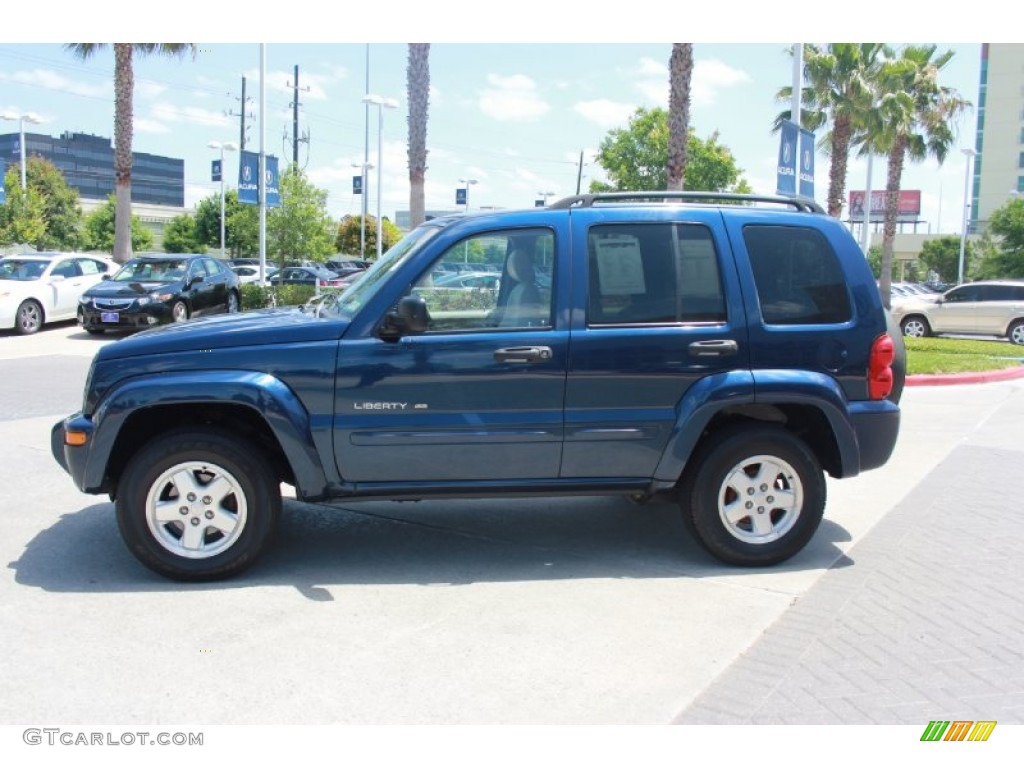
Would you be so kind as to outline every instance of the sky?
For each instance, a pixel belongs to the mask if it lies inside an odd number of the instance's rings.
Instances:
[[[210,162],[219,155],[209,142],[239,142],[242,76],[247,77],[248,112],[252,113],[246,148],[257,150],[264,130],[266,151],[290,161],[294,67],[299,65],[300,137],[299,162],[312,182],[328,192],[328,210],[333,217],[360,213],[362,201],[351,189],[365,154],[375,168],[368,173],[368,209],[375,214],[379,188],[382,215],[408,209],[406,44],[397,39],[438,39],[431,47],[426,209],[453,210],[460,179],[476,179],[469,192],[470,209],[531,207],[542,196],[551,201],[576,192],[579,157],[583,154],[582,189],[605,176],[593,157],[609,130],[625,127],[635,108],[667,107],[670,43],[642,42],[653,37],[650,24],[615,27],[619,42],[608,42],[609,29],[594,35],[569,13],[554,28],[573,30],[548,41],[554,29],[526,23],[529,12],[544,5],[516,4],[523,14],[510,19],[484,18],[478,5],[454,3],[452,11],[467,9],[460,32],[434,18],[421,27],[388,29],[387,37],[353,35],[357,29],[370,29],[356,14],[340,33],[306,24],[293,38],[307,42],[266,42],[265,124],[260,116],[260,34],[209,13],[193,17],[203,22],[166,30],[170,39],[194,39],[197,31],[223,42],[199,42],[196,57],[136,59],[134,150],[184,159],[186,207],[220,191],[210,179]],[[774,193],[778,137],[770,131],[772,120],[785,105],[774,99],[779,88],[793,82],[789,42],[757,41],[758,17],[737,12],[752,24],[732,42],[696,42],[690,125],[702,139],[717,131],[756,193]],[[85,63],[64,50],[60,42],[26,43],[0,35],[0,112],[35,113],[45,121],[26,130],[52,135],[73,131],[113,136],[113,52],[107,47]],[[959,233],[963,214],[965,158],[955,147],[941,168],[934,160],[906,167],[902,187],[922,190],[922,231]],[[941,80],[976,104],[982,36],[976,42],[938,43],[957,52]],[[59,39],[109,39],[109,29],[49,29]],[[958,125],[958,146],[972,146],[976,115],[972,108]],[[819,152],[816,159],[816,198],[824,203],[829,159]],[[867,172],[864,161],[851,160],[847,189],[863,189]],[[397,100],[398,109],[366,108],[361,99],[368,92]],[[225,154],[228,186],[237,181],[237,153]],[[502,37],[483,43],[468,40],[475,26]],[[884,160],[874,162],[873,188],[884,187]],[[768,25],[763,38],[785,39]],[[0,132],[17,131],[16,123],[0,123]],[[824,39],[824,27],[805,39]],[[445,5],[431,5],[445,18]],[[319,41],[321,34],[342,42]]]

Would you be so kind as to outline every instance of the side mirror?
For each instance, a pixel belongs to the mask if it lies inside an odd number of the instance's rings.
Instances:
[[[204,277],[200,275],[197,275],[188,280],[186,287],[190,288],[197,284],[204,282]]]
[[[101,277],[101,280],[109,280],[113,277],[108,273],[103,273]]]
[[[397,338],[406,333],[423,333],[429,328],[429,314],[425,300],[419,294],[411,294],[402,298],[399,302],[397,308],[386,317],[384,328],[384,334],[389,338]]]

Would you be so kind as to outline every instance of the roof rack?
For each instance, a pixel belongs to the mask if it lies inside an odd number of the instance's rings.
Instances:
[[[615,192],[569,196],[547,206],[551,209],[590,208],[597,202],[662,201],[672,199],[697,201],[761,202],[792,206],[798,212],[825,213],[824,209],[813,199],[799,196],[761,195],[721,192],[679,191],[661,191]]]

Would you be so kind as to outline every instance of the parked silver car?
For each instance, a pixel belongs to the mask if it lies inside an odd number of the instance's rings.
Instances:
[[[1001,281],[980,281],[955,287],[933,300],[906,299],[892,305],[892,315],[899,324],[905,336],[918,337],[943,334],[982,335],[1006,337],[1015,344],[1024,346],[1024,280],[1005,280]]]

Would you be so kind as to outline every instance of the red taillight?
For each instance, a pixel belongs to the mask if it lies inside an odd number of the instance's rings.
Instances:
[[[886,333],[876,338],[872,346],[869,360],[868,373],[868,389],[869,399],[878,400],[886,398],[891,392],[893,387],[893,372],[891,367],[895,357],[895,345],[891,337]]]

